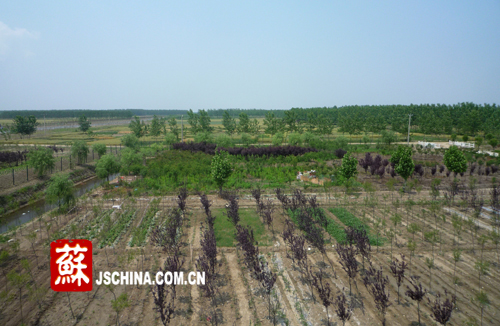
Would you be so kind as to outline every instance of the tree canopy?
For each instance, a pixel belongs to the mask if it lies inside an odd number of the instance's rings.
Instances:
[[[30,151],[27,155],[28,161],[28,165],[34,168],[34,169],[37,174],[39,178],[46,174],[47,171],[55,167],[55,159],[53,155],[53,150],[49,148],[40,148]]]
[[[68,205],[74,202],[75,198],[73,193],[74,187],[73,182],[69,179],[67,175],[57,175],[52,177],[51,181],[48,187],[45,192],[47,203],[57,203],[60,208],[62,204],[63,205]]]
[[[450,146],[446,151],[444,155],[444,163],[448,170],[455,173],[455,174],[460,173],[464,173],[467,169],[467,161],[463,152],[456,146]]]
[[[89,130],[91,125],[91,123],[87,118],[85,115],[81,115],[79,119],[79,129],[83,132],[85,132]]]
[[[32,115],[28,116],[19,116],[19,115],[15,117],[13,125],[13,130],[17,133],[21,135],[21,138],[26,135],[29,136],[36,132],[37,128],[39,124],[36,117]]]

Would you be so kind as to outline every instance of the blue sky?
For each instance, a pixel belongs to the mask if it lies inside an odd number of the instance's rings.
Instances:
[[[500,1],[192,1],[12,1],[0,0],[0,110],[35,109],[118,109],[125,108],[170,109],[257,108],[265,109],[364,104],[455,103],[469,101],[479,103],[500,103]]]

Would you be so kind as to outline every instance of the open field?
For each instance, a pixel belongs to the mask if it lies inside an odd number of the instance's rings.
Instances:
[[[96,193],[83,199],[70,214],[48,214],[23,226],[3,239],[15,239],[20,249],[12,249],[11,243],[5,242],[0,246],[10,254],[2,264],[3,271],[25,270],[21,265],[22,258],[28,260],[33,277],[29,282],[31,290],[26,287],[21,288],[24,320],[32,324],[46,325],[53,324],[107,325],[116,323],[116,315],[111,306],[112,296],[127,293],[131,305],[120,313],[120,321],[130,324],[148,325],[160,324],[149,286],[117,286],[113,288],[95,285],[91,293],[56,293],[49,289],[49,270],[47,251],[47,239],[64,238],[87,238],[93,241],[94,271],[150,270],[155,272],[165,261],[167,254],[152,244],[150,234],[146,232],[144,242],[131,246],[136,231],[144,223],[148,223],[148,229],[165,221],[168,210],[176,206],[176,197],[118,197],[110,192],[103,201],[101,188]],[[391,257],[399,258],[402,253],[411,264],[406,276],[415,275],[428,291],[427,297],[432,300],[437,292],[457,293],[457,306],[448,325],[462,325],[471,317],[480,320],[481,310],[471,299],[479,288],[479,279],[474,264],[480,260],[491,262],[489,270],[480,280],[482,287],[487,293],[492,305],[484,310],[483,325],[495,325],[500,323],[500,317],[497,313],[500,297],[498,250],[491,242],[473,246],[471,240],[486,236],[495,226],[487,210],[477,219],[478,229],[464,228],[458,236],[452,222],[452,213],[459,213],[462,218],[472,218],[474,212],[456,204],[432,206],[427,191],[402,198],[391,192],[368,193],[354,196],[335,193],[330,195],[320,194],[318,200],[327,217],[344,228],[347,224],[328,210],[332,208],[348,211],[374,230],[378,220],[384,221],[386,226],[381,234],[392,225],[391,217],[399,213],[403,220],[395,226],[396,236],[392,242],[385,239],[383,246],[371,248],[370,260],[374,266],[380,267],[389,278],[390,305],[386,315],[388,325],[409,325],[417,322],[416,304],[405,295],[407,280],[400,289],[400,303],[397,303],[397,286],[389,268]],[[273,193],[263,193],[264,198],[274,199],[275,211],[273,225],[276,242],[258,246],[259,250],[277,276],[275,290],[281,306],[280,322],[295,325],[326,325],[325,311],[321,303],[312,299],[310,289],[299,268],[287,256],[288,249],[281,233],[286,217]],[[266,301],[259,285],[243,262],[242,251],[218,244],[218,252],[220,283],[218,309],[224,324],[233,325],[268,324]],[[353,317],[345,325],[380,325],[381,316],[377,312],[371,295],[361,280],[364,270],[359,257],[359,275],[353,279],[352,296],[348,293],[349,279],[342,269],[338,255],[332,246],[336,241],[325,233],[326,244],[326,257],[309,244],[308,263],[314,271],[322,270],[334,293],[344,290],[353,306]],[[205,218],[198,195],[190,195],[187,201],[186,220],[182,229],[181,256],[186,271],[196,270],[195,262],[200,252],[200,227]],[[208,325],[211,314],[210,303],[197,286],[180,286],[177,296],[178,300],[173,325]],[[1,323],[7,325],[18,325],[21,320],[19,291],[14,288],[2,277],[0,281],[3,305]],[[241,194],[239,201],[241,214],[268,239],[274,238],[272,232],[265,227],[255,209],[255,200],[248,194]],[[223,214],[226,201],[214,196],[209,196],[218,225],[227,219]],[[425,301],[420,305],[422,324],[433,325],[429,306]],[[122,205],[122,210],[112,210],[110,199],[113,195]],[[424,235],[433,230],[438,232],[438,241],[431,241]],[[409,234],[406,227],[413,224],[420,225],[421,231]],[[407,247],[409,239],[415,239],[416,247],[413,256]],[[455,264],[452,250],[461,250],[461,259]],[[434,268],[428,269],[425,258],[434,259]],[[488,198],[488,189],[480,191],[480,196]],[[36,239],[28,240],[29,233],[36,234]],[[330,308],[331,320],[338,320]],[[53,226],[49,230],[44,226],[50,221]],[[228,240],[232,234],[226,233],[222,237]],[[318,300],[318,293],[314,290],[314,296]],[[35,284],[39,291],[33,292]]]

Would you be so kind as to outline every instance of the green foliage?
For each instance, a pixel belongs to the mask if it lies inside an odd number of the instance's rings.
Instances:
[[[498,140],[495,138],[491,138],[493,139],[488,140],[488,144],[494,148],[496,148],[498,145]]]
[[[86,132],[90,129],[91,123],[84,114],[79,117],[79,127],[80,131],[85,132]]]
[[[253,142],[253,140],[251,136],[249,134],[245,133],[241,133],[241,143],[246,147],[250,146]]]
[[[102,144],[98,143],[93,145],[92,148],[93,151],[98,154],[99,158],[106,154],[107,149],[105,144]]]
[[[149,134],[154,137],[158,137],[161,134],[162,130],[162,123],[159,118],[155,115],[154,114],[149,130]]]
[[[225,130],[226,133],[231,136],[233,134],[234,134],[237,128],[237,125],[235,120],[230,114],[227,110],[225,110],[223,115],[223,119],[222,124],[224,126]],[[227,146],[223,146],[218,144],[220,146],[225,147]]]
[[[383,130],[381,133],[381,140],[387,145],[391,145],[391,143],[393,143],[397,142],[397,138],[396,134],[392,131]]]
[[[147,236],[150,232],[155,223],[155,218],[158,211],[158,207],[157,205],[158,201],[153,201],[147,211],[140,225],[133,231],[133,235],[131,240],[129,244],[132,247],[137,247],[144,246]]]
[[[455,173],[464,173],[467,169],[467,161],[463,152],[459,150],[457,146],[452,146],[445,151],[444,158],[444,163],[448,170]]]
[[[28,116],[21,116],[19,115],[14,118],[14,120],[12,128],[13,132],[17,133],[21,135],[21,139],[24,136],[28,135],[28,136],[36,132],[37,127],[39,124],[37,121],[36,117],[32,115]]]
[[[168,132],[165,136],[165,142],[169,147],[178,141],[177,137],[176,136],[173,132]]]
[[[369,226],[351,213],[345,209],[337,207],[338,208],[330,208],[329,211],[335,215],[344,225],[352,227],[359,230],[366,230],[371,245],[379,246],[383,244],[383,239],[379,238],[377,243],[377,239],[375,235],[371,234]]]
[[[250,120],[248,116],[245,112],[241,112],[239,115],[239,119],[237,128],[239,133],[250,133]]]
[[[45,192],[47,202],[52,204],[53,203],[58,203],[59,207],[61,207],[61,204],[68,205],[75,202],[75,198],[73,193],[74,189],[74,183],[69,179],[67,175],[56,175],[50,179],[50,183]]]
[[[224,134],[219,134],[215,139],[215,143],[218,147],[222,147],[227,148],[232,147],[233,143],[232,139],[228,136]]]
[[[71,153],[73,157],[77,158],[78,162],[78,164],[80,164],[84,163],[86,159],[89,152],[89,148],[85,141],[81,140],[79,140],[74,142],[71,148]]]
[[[144,121],[140,121],[139,117],[135,116],[133,120],[129,123],[129,127],[133,133],[137,138],[140,138],[144,136],[148,133],[148,126],[146,125]]]
[[[282,130],[282,119],[280,119],[276,117],[274,112],[271,111],[266,113],[264,121],[265,129],[265,133],[274,136],[274,135]]]
[[[179,139],[179,129],[177,125],[177,121],[176,121],[175,117],[172,117],[168,119],[167,122],[169,126],[170,132],[175,135],[177,142]]]
[[[45,173],[51,169],[55,168],[55,159],[53,155],[53,150],[48,148],[40,148],[30,151],[27,155],[28,161],[28,165],[34,168],[35,171],[39,177],[42,177]]]
[[[397,152],[391,157],[390,161],[395,164],[395,171],[406,181],[412,174],[414,170],[415,165],[412,159],[412,151],[410,147],[402,146],[398,146]]]
[[[198,132],[194,137],[194,141],[197,143],[203,143],[201,142],[210,143],[214,143],[214,139],[212,134],[210,132],[206,132],[202,131],[200,132]]]
[[[347,152],[342,159],[342,163],[340,168],[338,172],[340,176],[347,180],[351,179],[356,177],[358,172],[357,169],[358,162],[356,158],[355,157],[351,157],[351,152]]]
[[[347,150],[348,146],[348,140],[347,138],[343,136],[338,136],[334,141],[333,149],[334,148],[335,149],[339,149],[339,148]]]
[[[121,153],[121,171],[120,171],[122,175],[128,175],[131,171],[136,175],[140,173],[143,167],[142,163],[143,163],[144,156],[142,152],[137,152],[130,148],[125,148]]]
[[[463,135],[462,138],[463,141],[466,142],[470,139],[469,138],[467,135]]]
[[[133,134],[127,134],[123,136],[122,136],[120,140],[122,144],[123,145],[128,148],[130,148],[136,150],[139,148],[139,140],[137,136]]]
[[[115,220],[115,224],[111,227],[107,229],[100,242],[98,247],[102,248],[106,246],[112,246],[118,241],[120,236],[125,233],[127,229],[130,225],[136,215],[136,210],[127,210],[120,214]]]
[[[216,241],[218,247],[234,247],[234,236],[236,232],[235,226],[223,215],[224,209],[216,209],[212,211],[216,217],[214,224],[214,230]],[[266,246],[270,245],[271,238],[266,234],[266,230],[265,226],[254,210],[250,209],[240,209],[239,211],[240,219],[239,224],[243,226],[249,226],[253,231],[255,239],[258,242],[259,246]]]
[[[221,191],[221,189],[227,179],[231,174],[231,164],[229,161],[228,153],[223,151],[218,151],[212,160],[211,167],[211,175],[213,179]]]
[[[300,146],[302,143],[301,135],[297,132],[292,132],[294,133],[290,133],[288,137],[288,144],[294,146]]]
[[[283,144],[285,138],[283,133],[282,132],[278,132],[272,136],[272,145],[275,146],[279,146]]]
[[[106,178],[109,182],[109,175],[111,175],[119,172],[121,167],[116,156],[109,154],[110,155],[105,155],[100,158],[96,165],[96,173],[99,178],[102,179]]]
[[[311,132],[307,132],[302,135],[302,139],[303,143],[308,145],[310,147],[316,148],[320,146],[321,141],[319,137],[318,136],[311,133]]]

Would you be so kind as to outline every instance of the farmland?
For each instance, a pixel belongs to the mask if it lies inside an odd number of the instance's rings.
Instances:
[[[210,120],[211,134],[186,127],[185,139],[208,137],[208,142],[168,142],[169,134],[133,136],[133,127],[123,126],[97,127],[91,134],[61,129],[48,132],[51,138],[59,132],[68,144],[58,157],[56,168],[63,177],[67,171],[98,171],[102,180],[119,171],[122,176],[136,175],[112,185],[108,183],[35,218],[0,235],[0,300],[2,304],[0,323],[7,325],[107,325],[111,324],[152,325],[341,325],[433,325],[441,321],[450,325],[495,325],[500,323],[497,313],[500,302],[499,268],[500,262],[498,158],[470,149],[424,147],[413,141],[408,147],[397,144],[404,133],[396,133],[396,141],[374,131],[366,142],[356,133],[344,138],[341,122],[327,135],[289,130],[286,142],[277,143],[266,132],[265,118],[256,119],[256,136],[246,143],[244,134],[227,136],[221,120]],[[49,243],[58,239],[91,239],[94,279],[103,271],[195,271],[206,272],[206,285],[94,285],[91,292],[54,292],[50,287]],[[93,152],[86,152],[83,162],[63,165],[72,150],[70,143],[78,139],[91,146],[99,133],[112,138],[102,157]],[[23,188],[1,198],[3,210],[15,208],[12,202],[33,190]],[[4,145],[43,143],[50,138],[12,139]],[[219,180],[215,175],[217,158],[229,168]],[[44,185],[36,197],[40,199],[54,180],[44,176],[39,179]],[[118,165],[108,171],[99,163],[107,160]],[[459,129],[447,134],[432,134],[433,139],[447,139]],[[24,159],[17,163],[28,177]],[[481,145],[489,150],[496,150],[493,145]],[[476,135],[475,144],[482,138]]]

